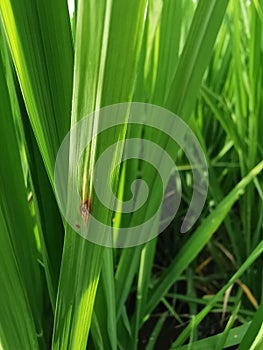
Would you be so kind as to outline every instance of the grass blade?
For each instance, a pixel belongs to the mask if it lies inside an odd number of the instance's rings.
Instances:
[[[160,299],[169,289],[178,278],[184,270],[205,245],[224,219],[233,205],[239,198],[243,194],[246,187],[253,179],[256,176],[263,170],[263,162],[261,162],[244,178],[239,182],[236,186],[221,202],[216,208],[204,221],[190,237],[172,263],[161,278],[158,284],[150,297],[145,312],[145,316],[151,313]]]

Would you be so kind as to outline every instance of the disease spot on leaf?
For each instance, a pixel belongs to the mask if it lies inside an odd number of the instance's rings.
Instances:
[[[87,198],[89,199],[86,199],[82,204],[81,202],[80,209],[80,213],[83,219],[85,224],[87,225],[89,216],[91,212],[91,199]]]

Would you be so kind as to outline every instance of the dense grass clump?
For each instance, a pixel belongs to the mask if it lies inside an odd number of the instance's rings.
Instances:
[[[263,161],[263,102],[262,75],[263,39],[263,2],[239,0],[75,0],[75,12],[70,16],[66,1],[0,0],[0,194],[0,348],[5,350],[28,349],[80,350],[91,349],[240,349],[263,349],[263,281],[262,277],[263,189],[262,177]],[[76,174],[81,201],[79,209],[87,227],[91,211],[111,223],[115,231],[149,217],[160,196],[157,177],[149,163],[145,164],[140,158],[121,163],[124,147],[117,145],[110,163],[112,171],[110,187],[120,200],[129,201],[133,179],[147,179],[148,187],[156,190],[138,214],[115,212],[101,205],[93,190],[95,166],[99,156],[109,146],[123,139],[134,138],[153,140],[166,152],[172,151],[181,178],[182,200],[176,217],[161,235],[141,245],[121,249],[96,245],[75,232],[82,227],[78,221],[72,229],[62,214],[56,197],[54,172],[56,159],[62,141],[71,128],[84,117],[101,108],[123,102],[143,102],[163,107],[177,115],[193,130],[201,145],[207,161],[209,176],[208,196],[202,214],[189,232],[182,234],[180,228],[190,204],[194,187],[192,169],[186,154],[156,129],[146,127],[147,121],[132,127],[124,123],[108,130],[101,137],[92,139],[83,152],[79,167],[73,170],[71,161],[80,139],[72,137],[69,147],[68,177]],[[92,136],[104,121],[100,113],[94,113],[87,133]],[[150,227],[153,233],[158,231],[160,220]],[[70,185],[65,192],[65,198],[72,198]],[[160,118],[160,131],[165,122]],[[88,234],[92,234],[92,227],[88,226]],[[69,200],[67,210],[72,209]]]

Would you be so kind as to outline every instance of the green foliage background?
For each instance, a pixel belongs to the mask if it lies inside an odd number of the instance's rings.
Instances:
[[[4,349],[135,349],[139,348],[206,349],[222,349],[233,345],[241,349],[261,349],[263,345],[262,261],[263,191],[262,179],[263,125],[262,62],[263,0],[246,1],[242,0],[132,0],[75,0],[75,13],[70,20],[66,1],[0,0],[1,25],[0,40],[0,277],[0,346]],[[192,231],[184,236],[179,235],[180,224],[190,202],[192,190],[191,171],[182,152],[178,152],[178,166],[182,179],[184,199],[174,223],[163,235],[141,246],[120,250],[97,246],[80,237],[62,220],[54,194],[54,164],[60,144],[72,125],[96,109],[116,103],[133,101],[147,102],[165,107],[181,117],[195,132],[207,157],[210,178],[209,195],[202,215]],[[83,201],[92,191],[89,169],[93,169],[97,155],[105,147],[104,140],[91,144],[85,155],[84,165],[81,171]],[[129,178],[138,171],[138,161],[121,167],[115,174],[113,185],[121,199],[127,195]],[[164,148],[169,146],[169,141],[141,128],[131,131],[124,126],[108,134],[108,141],[150,133]],[[155,185],[155,177],[149,175],[146,166],[141,172],[148,177],[150,187]],[[172,329],[164,341],[165,330],[170,322]],[[212,317],[216,317],[216,331],[211,331]],[[116,159],[121,159],[122,149],[116,148]],[[202,326],[206,318],[210,323],[204,332]],[[116,221],[116,227],[122,222],[120,216]],[[94,120],[93,129],[100,120]],[[111,219],[111,211],[105,214]]]

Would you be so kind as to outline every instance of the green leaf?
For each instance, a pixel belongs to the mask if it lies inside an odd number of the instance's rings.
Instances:
[[[9,0],[1,0],[0,8],[14,63],[29,117],[36,138],[51,182],[53,178],[53,169],[58,149],[63,138],[67,132],[70,125],[73,61],[72,39],[67,5],[66,1],[37,1],[25,0],[21,1]]]
[[[243,337],[249,326],[249,324],[244,324],[244,325],[236,327],[230,330],[230,331],[225,343],[224,348],[227,348],[232,347],[240,343],[240,342]],[[204,349],[209,350],[214,350],[223,333],[220,333],[213,336],[191,343],[191,345],[190,349],[193,350],[202,350]],[[189,345],[184,345],[186,346],[178,347],[173,347],[172,345],[171,349],[182,350],[189,350]]]
[[[76,33],[73,101],[72,112],[72,125],[95,109],[114,103],[131,100],[135,83],[136,71],[144,23],[143,19],[145,7],[145,1],[136,0],[131,3],[120,1],[89,1],[79,1]],[[55,321],[53,344],[53,349],[66,349],[70,347],[77,349],[85,349],[91,322],[93,308],[103,257],[104,249],[88,242],[81,238],[71,229],[67,227],[63,255]],[[83,170],[81,174],[82,202],[91,196],[92,170],[96,161],[96,157],[105,147],[108,141],[117,139],[126,133],[126,125],[118,131],[113,130],[106,140],[94,141],[87,151]],[[93,122],[93,130],[87,130],[91,135],[96,129],[99,122],[99,114],[95,114]],[[113,166],[121,154],[121,149],[116,149],[116,158],[112,160]],[[92,202],[92,207],[95,215],[97,208],[96,202]],[[106,219],[111,220],[111,212],[106,212]],[[72,147],[78,144],[78,140],[72,140]],[[71,175],[76,169],[69,169]],[[92,233],[92,227],[88,228]]]
[[[5,41],[1,36],[0,69],[0,87],[1,93],[0,116],[0,152],[1,166],[3,170],[0,174],[0,190],[1,194],[0,207],[0,250],[1,266],[0,271],[1,293],[1,318],[0,337],[6,347],[11,348],[23,347],[37,348],[37,334],[43,337],[42,330],[41,310],[42,300],[42,286],[39,267],[37,261],[38,254],[34,234],[33,221],[29,209],[27,198],[24,175],[21,162],[20,151],[14,120],[12,105],[9,95],[15,94],[15,90],[9,91],[12,86],[7,84],[7,75],[10,70],[8,56],[4,56],[5,48]]]
[[[150,314],[156,306],[161,297],[165,294],[180,276],[181,274],[202,249],[216,231],[233,205],[239,198],[243,194],[246,187],[253,179],[256,176],[263,170],[263,162],[261,162],[245,177],[239,182],[236,186],[220,203],[216,208],[202,223],[190,237],[158,282],[158,283],[153,292],[152,292],[145,310],[145,316]]]

